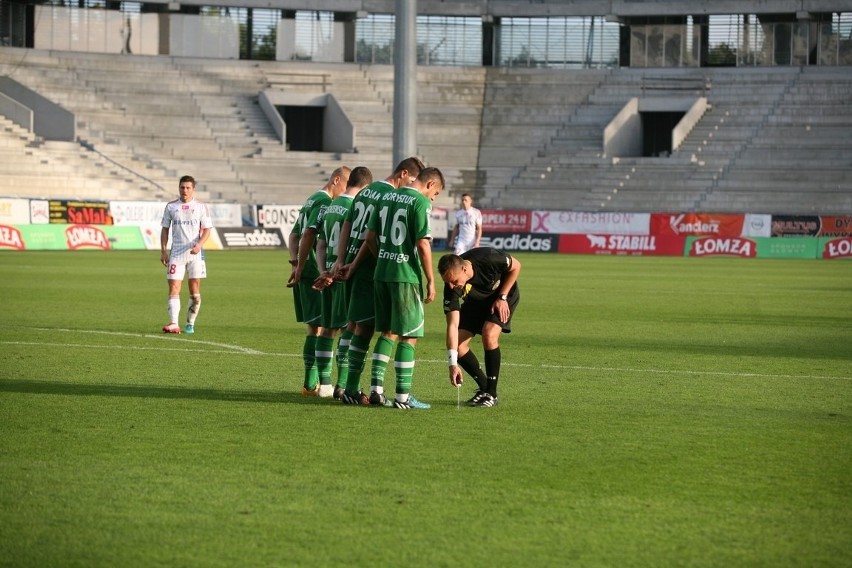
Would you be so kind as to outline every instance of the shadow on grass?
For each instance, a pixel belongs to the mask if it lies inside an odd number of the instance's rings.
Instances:
[[[321,401],[314,397],[305,397],[297,392],[238,390],[228,390],[205,388],[171,387],[144,385],[88,384],[52,381],[13,379],[14,380],[0,380],[0,392],[31,394],[43,394],[77,396],[94,396],[210,400],[244,402],[314,404]]]

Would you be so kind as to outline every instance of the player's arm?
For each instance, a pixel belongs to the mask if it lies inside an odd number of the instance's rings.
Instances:
[[[416,246],[427,281],[427,291],[424,303],[431,303],[434,299],[436,294],[434,276],[432,266],[431,239],[427,237],[418,240]]]
[[[210,226],[202,229],[197,243],[193,247],[190,251],[191,254],[198,254],[202,250],[205,243],[209,237],[211,230]]]
[[[507,295],[516,282],[521,269],[521,263],[514,257],[508,256],[509,265],[507,270],[505,271],[501,280],[501,285],[497,292],[498,295],[492,306],[491,313],[498,313],[500,320],[504,323],[508,321],[510,313],[508,302],[501,297]]]
[[[316,251],[316,258],[318,267],[325,267],[327,260],[327,241],[320,235],[317,240]],[[315,280],[312,287],[316,290],[321,290],[327,287],[332,283],[331,272],[321,268],[320,274]]]
[[[459,229],[458,227],[458,223],[456,223],[453,227],[452,231],[450,236],[449,243],[451,246],[455,244],[455,241],[458,234]]]
[[[296,280],[300,279],[306,264],[307,264],[310,253],[314,246],[316,239],[317,231],[315,227],[307,227],[304,231],[299,241],[298,246],[297,264],[294,269],[294,275],[296,276]]]
[[[457,387],[461,385],[463,381],[463,375],[458,364],[458,329],[460,321],[460,299],[448,283],[444,283],[443,294],[443,301],[446,320],[446,345],[448,356],[448,360],[449,378],[452,385]]]
[[[161,262],[165,267],[168,263],[169,257],[169,253],[167,249],[170,229],[167,227],[162,227],[161,232]]]
[[[476,229],[476,234],[475,239],[473,244],[473,248],[477,248],[480,247],[480,243],[483,231],[482,224],[481,220],[477,222],[475,229]]]
[[[288,237],[289,261],[291,268],[291,273],[288,279],[287,286],[290,287],[294,286],[298,280],[295,276],[296,265],[298,264],[299,244],[300,236],[295,226]]]
[[[336,259],[331,271],[333,276],[337,277],[337,276],[344,263],[348,246],[352,226],[351,221],[345,220],[342,225],[338,241]]]

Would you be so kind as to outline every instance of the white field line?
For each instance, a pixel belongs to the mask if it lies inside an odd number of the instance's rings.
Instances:
[[[43,331],[108,335],[183,342],[187,344],[187,348],[177,347],[114,346],[68,343],[9,341],[0,341],[0,345],[39,346],[85,348],[90,349],[170,351],[259,356],[302,358],[302,353],[276,353],[264,352],[236,345],[178,337],[172,334],[143,334],[124,332],[115,332],[95,330],[80,330],[57,328],[27,328],[32,330]],[[852,381],[852,377],[836,376],[756,373],[690,370],[649,369],[626,367],[606,367],[571,365],[557,365],[542,363],[538,365],[520,363],[502,362],[503,366],[513,367],[600,372],[642,373],[662,375],[684,375],[699,376],[704,375],[741,378],[836,380]],[[440,364],[445,365],[446,360],[418,359],[418,363]],[[207,345],[220,348],[214,349],[190,348],[189,344]]]

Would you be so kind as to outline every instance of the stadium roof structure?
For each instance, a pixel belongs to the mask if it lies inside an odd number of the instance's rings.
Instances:
[[[417,13],[423,15],[505,17],[605,16],[613,18],[651,16],[734,14],[742,13],[759,14],[793,13],[806,20],[809,13],[843,12],[852,10],[852,1],[848,0],[610,0],[537,0],[533,2],[514,0],[461,0],[450,2],[439,0],[416,0]],[[145,4],[167,4],[172,9],[178,10],[181,5],[192,6],[220,6],[290,10],[306,10],[361,14],[372,13],[392,13],[396,11],[397,0],[164,0],[147,0]]]

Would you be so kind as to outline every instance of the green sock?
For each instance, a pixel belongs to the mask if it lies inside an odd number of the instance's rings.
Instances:
[[[306,337],[303,347],[303,357],[305,370],[304,381],[304,385],[305,389],[310,390],[316,389],[319,378],[315,360],[316,336],[310,335]]]
[[[319,336],[316,341],[315,355],[320,384],[325,385],[331,384],[332,365],[334,352],[334,339],[330,337]]]
[[[400,342],[397,347],[394,362],[394,368],[396,376],[396,394],[408,395],[411,389],[415,363],[415,347],[411,344]],[[407,395],[403,398],[407,399]]]
[[[360,392],[360,380],[364,367],[366,355],[369,348],[371,336],[362,336],[354,335],[351,340],[348,351],[349,367],[348,376],[346,386],[346,392],[352,395],[354,395]]]
[[[336,386],[346,388],[348,379],[348,351],[353,333],[345,328],[338,342],[337,358],[337,377]]]
[[[375,387],[383,387],[385,372],[389,363],[393,350],[394,342],[390,339],[384,336],[380,336],[376,341],[373,352],[371,374],[371,390],[375,390]]]

